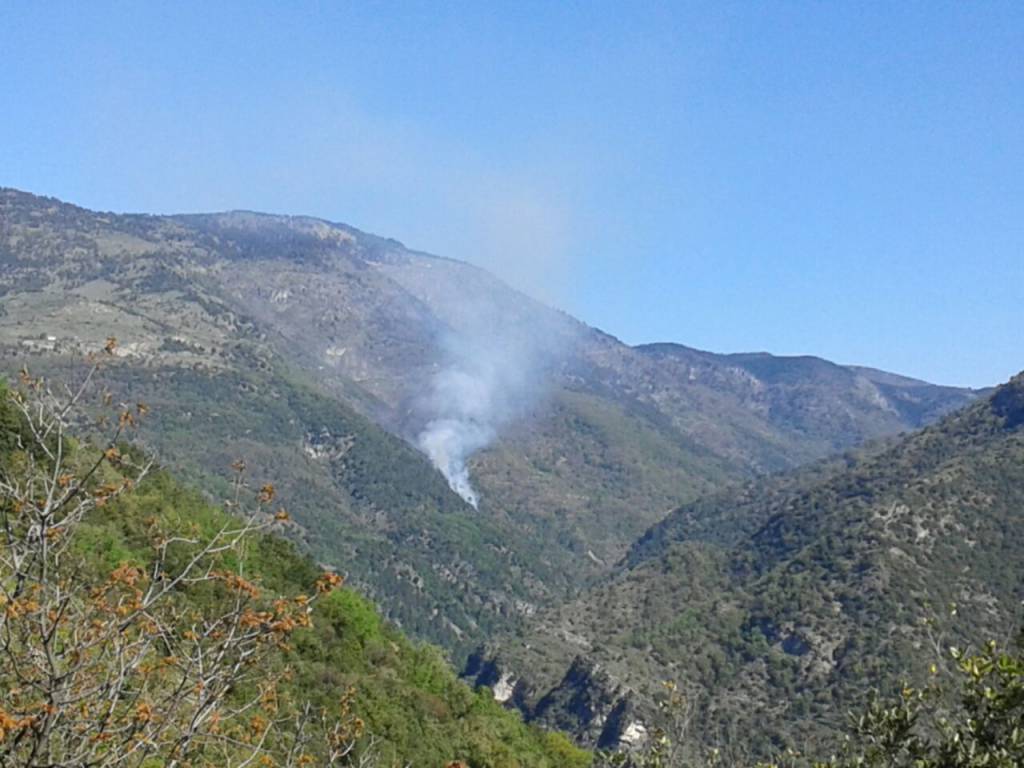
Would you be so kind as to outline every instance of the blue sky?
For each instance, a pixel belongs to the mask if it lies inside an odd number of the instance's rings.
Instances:
[[[668,339],[716,351],[767,350],[877,366],[945,383],[987,385],[1024,368],[1024,3],[865,2],[549,3],[37,3],[0,1],[0,183],[102,209],[163,212],[240,208],[319,215],[400,239],[412,247],[473,261],[631,343]]]

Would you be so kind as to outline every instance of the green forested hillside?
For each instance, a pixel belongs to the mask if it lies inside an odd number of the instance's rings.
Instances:
[[[32,674],[18,665],[32,657],[32,642],[46,638],[32,630],[35,612],[45,608],[46,585],[73,579],[67,611],[89,605],[119,580],[130,587],[152,569],[161,541],[182,537],[202,543],[242,521],[213,506],[164,471],[153,471],[136,486],[124,483],[137,475],[121,457],[135,454],[130,448],[109,449],[92,475],[93,458],[105,454],[89,445],[65,440],[62,454],[48,453],[12,406],[11,394],[0,386],[0,481],[7,490],[0,498],[0,517],[9,536],[0,543],[0,579],[5,660],[0,676],[0,764],[35,767],[58,758],[63,747],[50,736],[38,738],[52,750],[51,758],[29,756],[19,745],[32,743],[25,733],[42,733],[32,700]],[[457,760],[468,766],[558,768],[589,765],[589,757],[563,738],[524,725],[518,715],[501,708],[486,689],[476,693],[458,680],[439,649],[414,642],[383,620],[371,603],[346,587],[319,595],[307,629],[300,622],[288,637],[267,647],[256,668],[230,692],[223,716],[225,730],[233,721],[230,707],[264,682],[279,680],[271,701],[262,693],[260,709],[244,716],[247,728],[257,729],[256,714],[279,723],[260,748],[261,765],[292,765],[286,759],[304,705],[333,719],[348,712],[355,748],[351,758],[333,764],[312,745],[311,765],[365,765],[357,760],[372,749],[374,765],[440,767]],[[322,569],[277,533],[254,533],[212,560],[205,577],[181,583],[169,598],[179,629],[165,627],[163,632],[187,634],[188,623],[232,605],[243,596],[216,586],[236,581],[254,609],[280,613],[279,603],[299,605],[320,583]],[[19,597],[26,566],[14,553],[26,542],[31,546],[33,528],[19,529],[18,518],[36,503],[28,490],[34,473],[50,465],[61,467],[54,489],[75,488],[79,477],[88,479],[75,497],[93,500],[80,524],[67,523],[70,548],[53,561],[54,570],[31,573],[41,586]],[[89,654],[87,640],[77,640],[76,627],[61,628],[58,614],[50,611],[60,639],[54,664],[75,664],[74,642],[83,642],[81,653]],[[133,712],[132,728],[148,721],[151,704],[134,704],[145,691],[129,687],[124,693]],[[170,565],[162,565],[168,578],[190,557],[191,544],[173,545]],[[235,761],[198,755],[194,765],[233,765]],[[59,505],[46,517],[57,532],[66,514]],[[118,663],[115,657],[100,675],[116,679]],[[29,622],[27,639],[19,641],[17,621]],[[78,705],[56,698],[54,712]],[[265,485],[259,492],[264,501],[278,493]],[[163,665],[176,664],[170,651],[163,651]],[[145,680],[158,679],[143,666]],[[155,757],[144,765],[165,764]],[[253,745],[239,743],[240,754]],[[52,431],[44,444],[55,445]],[[59,722],[49,728],[59,734]]]
[[[972,391],[922,384],[901,388],[823,361],[758,356],[756,361],[712,355],[676,345],[636,349],[521,294],[469,264],[424,254],[350,227],[307,217],[238,212],[190,216],[146,216],[97,212],[8,188],[0,191],[0,368],[11,374],[22,367],[74,379],[82,357],[117,336],[119,370],[108,384],[120,397],[145,399],[154,406],[142,436],[168,466],[211,493],[221,493],[236,457],[283,487],[300,536],[317,558],[342,568],[410,633],[442,643],[459,657],[483,639],[606,574],[637,536],[671,509],[730,482],[799,464],[863,440],[917,426],[976,396]],[[514,360],[495,380],[527,379],[494,442],[471,457],[468,469],[482,497],[479,512],[460,501],[414,445],[430,413],[421,407],[439,370],[452,364],[450,351],[470,338],[489,360]]]
[[[866,689],[913,671],[929,643],[1007,631],[1020,589],[1020,381],[925,431],[864,453],[831,458],[789,474],[752,480],[872,439],[926,424],[979,394],[811,358],[711,354],[672,344],[633,348],[508,289],[483,271],[326,221],[238,212],[205,216],[140,216],[100,213],[10,190],[0,191],[0,367],[78,385],[84,361],[118,337],[94,383],[115,403],[148,405],[135,437],[178,475],[216,501],[229,497],[238,458],[251,476],[274,485],[292,515],[286,534],[319,563],[317,569],[275,540],[249,551],[257,576],[289,595],[321,566],[338,568],[408,634],[441,642],[458,660],[483,640],[503,636],[497,659],[477,656],[478,677],[540,722],[559,725],[590,741],[641,740],[667,678],[678,679],[692,706],[695,745],[715,743],[761,752],[828,738]],[[338,665],[360,683],[358,704],[390,755],[422,742],[432,759],[450,756],[429,746],[445,742],[481,765],[541,764],[565,744],[524,728],[490,701],[454,683],[434,653],[411,646],[349,591],[319,602],[323,621],[280,652],[307,675],[295,691],[332,691]],[[478,510],[463,502],[415,445],[431,378],[448,364],[446,345],[480,332],[477,326],[514,329],[490,353],[510,355],[524,338],[552,342],[530,385],[538,390],[470,461],[470,475],[482,495]],[[109,516],[144,502],[176,526],[221,515],[162,476],[106,507],[83,526],[90,572],[101,579],[119,557],[146,558],[133,515]],[[78,423],[82,435],[96,435],[92,409]],[[165,495],[179,500],[187,515],[159,506]],[[500,758],[509,747],[532,757]],[[922,637],[920,621],[940,618]]]
[[[993,396],[895,443],[719,494],[676,510],[637,543],[617,574],[568,605],[538,617],[531,630],[502,644],[492,664],[519,687],[513,696],[532,716],[594,733],[582,712],[558,713],[544,703],[545,692],[562,690],[555,698],[580,701],[585,688],[591,700],[608,699],[607,708],[624,707],[621,723],[655,721],[661,679],[677,679],[695,708],[691,734],[694,745],[722,743],[763,755],[787,746],[806,751],[808,744],[827,744],[871,689],[893,690],[904,678],[921,679],[947,646],[1010,638],[1019,621],[1024,575],[1024,373],[997,390]],[[573,697],[566,696],[565,671],[578,654],[594,672],[581,682],[577,661]]]

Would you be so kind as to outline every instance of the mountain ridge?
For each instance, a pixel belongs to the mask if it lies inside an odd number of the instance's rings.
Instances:
[[[158,402],[162,415],[144,436],[162,456],[212,493],[218,493],[231,460],[244,455],[301,500],[292,513],[317,557],[343,567],[404,626],[463,655],[498,626],[513,626],[545,604],[560,600],[605,573],[639,535],[672,508],[733,482],[795,466],[876,437],[901,431],[975,398],[970,390],[931,388],[918,413],[899,413],[877,389],[810,384],[796,392],[772,387],[741,367],[709,358],[658,359],[507,287],[488,272],[460,261],[413,252],[392,240],[317,218],[244,213],[160,215],[102,213],[6,189],[0,193],[0,362],[11,374],[25,364],[57,377],[73,370],[73,361],[118,337],[119,394]],[[468,470],[481,495],[479,514],[451,493],[415,446],[434,415],[431,388],[443,372],[469,373],[524,380],[493,427],[497,438],[469,457]],[[448,563],[437,563],[437,551],[450,553]],[[221,420],[230,430],[207,429]]]
[[[891,690],[905,680],[927,679],[929,662],[949,646],[961,647],[1010,636],[1019,624],[1024,574],[1020,517],[1024,502],[1024,374],[1019,374],[988,396],[919,431],[864,450],[729,489],[677,509],[646,532],[611,574],[570,602],[535,616],[528,628],[476,654],[466,672],[471,678],[483,671],[504,680],[510,700],[534,720],[562,726],[590,745],[622,741],[624,724],[658,724],[658,680],[675,679],[693,700],[695,740],[707,747],[724,733],[733,748],[763,756],[788,748],[806,750],[811,743],[830,749],[843,725],[841,713],[863,704],[870,689]],[[587,714],[570,703],[583,700],[602,702]],[[540,707],[553,691],[563,707]],[[612,711],[629,713],[608,727]]]

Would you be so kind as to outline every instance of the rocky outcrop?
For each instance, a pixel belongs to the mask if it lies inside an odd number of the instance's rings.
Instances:
[[[597,664],[581,656],[577,656],[559,684],[540,699],[528,719],[544,726],[569,732],[581,743],[602,748],[615,748],[628,745],[629,739],[622,738],[628,733],[634,740],[637,732],[630,692],[619,685]]]
[[[496,700],[523,713],[524,717],[529,718],[531,711],[529,703],[533,691],[530,686],[510,669],[506,667],[500,659],[482,648],[474,652],[468,659],[462,675],[465,680],[475,687],[490,687]]]
[[[631,749],[641,745],[647,740],[647,727],[637,712],[631,691],[618,684],[597,664],[580,655],[576,657],[559,683],[537,699],[537,692],[531,684],[506,665],[500,658],[483,648],[470,656],[462,676],[472,684],[491,688],[496,700],[519,710],[528,722],[569,733],[581,744],[602,749]]]

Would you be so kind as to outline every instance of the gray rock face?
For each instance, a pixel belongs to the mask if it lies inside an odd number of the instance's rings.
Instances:
[[[533,692],[528,682],[520,678],[511,668],[507,668],[497,657],[489,655],[482,647],[470,655],[461,676],[475,687],[485,686],[491,688],[497,700],[522,712],[525,717],[529,715],[529,702]]]
[[[528,717],[530,721],[573,734],[581,743],[591,744],[603,749],[615,749],[625,745],[623,737],[634,720],[630,693],[616,684],[597,664],[578,655],[574,660],[559,685],[542,697]]]
[[[603,749],[630,749],[641,745],[646,739],[646,728],[636,710],[631,692],[616,683],[598,665],[582,656],[576,657],[558,684],[537,698],[538,693],[528,680],[518,675],[496,656],[482,649],[470,656],[462,676],[474,685],[490,687],[499,701],[519,710],[527,721],[570,734],[580,743]]]

